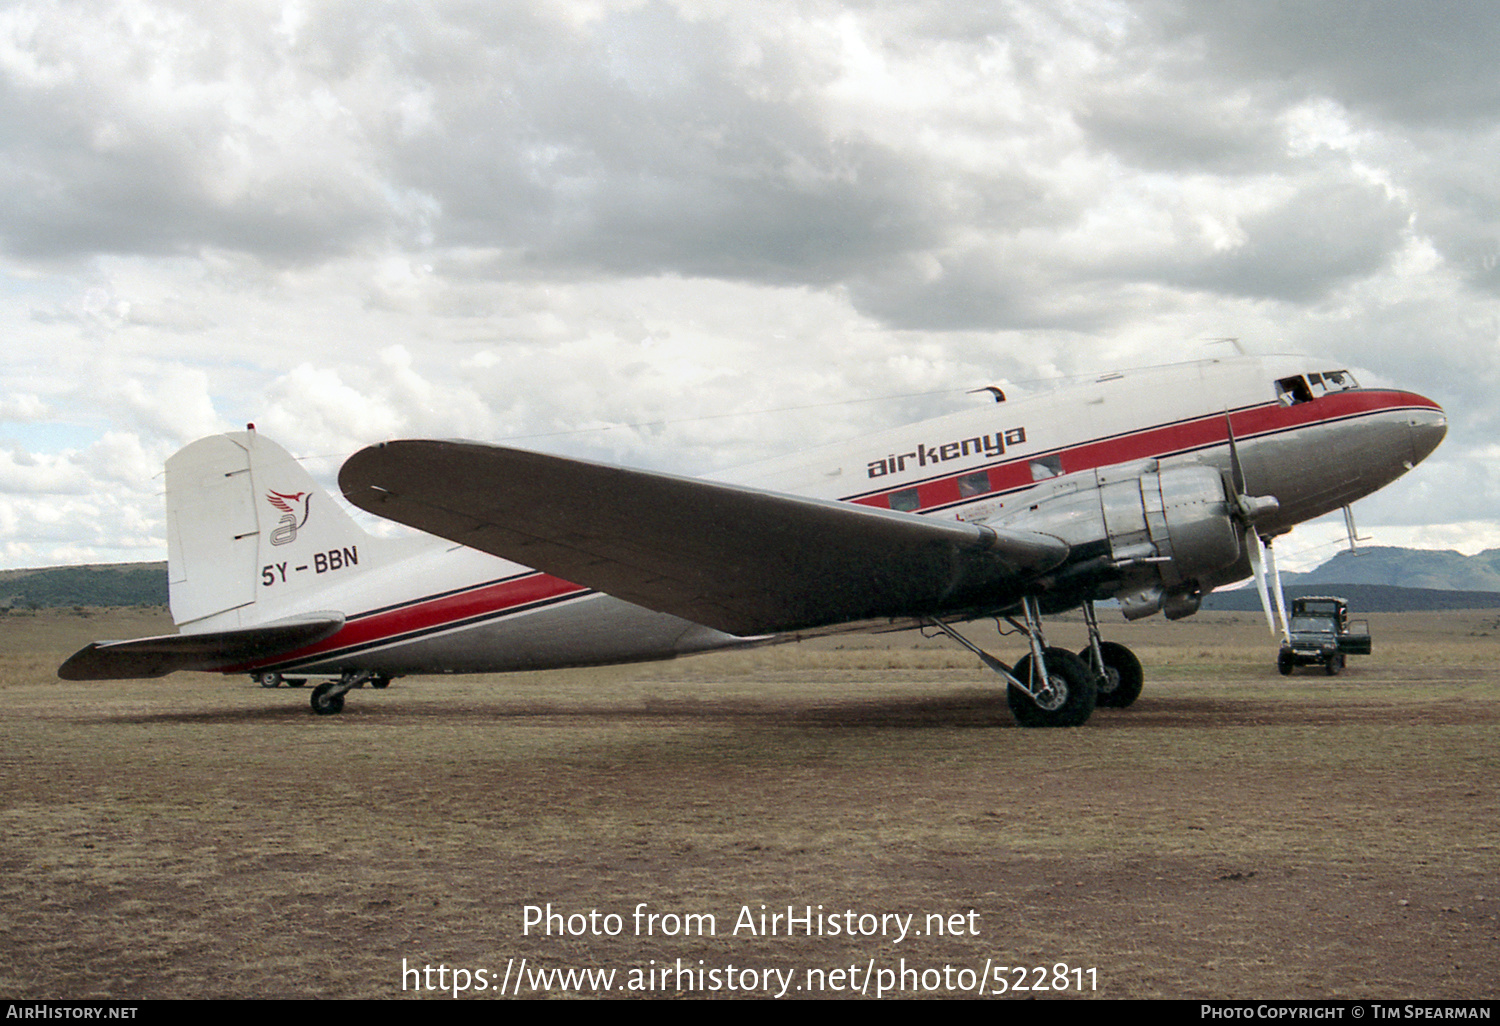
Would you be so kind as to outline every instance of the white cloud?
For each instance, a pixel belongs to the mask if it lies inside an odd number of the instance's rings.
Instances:
[[[404,422],[403,415],[378,398],[367,394],[345,383],[337,370],[303,363],[272,383],[265,412],[257,424],[258,429],[275,438],[294,439],[299,448],[311,448],[317,451],[350,452],[364,441],[381,440],[398,434]]]
[[[954,399],[922,396],[880,404],[829,404],[1199,356],[1203,337],[1240,336],[1253,348],[1319,351],[1431,393],[1451,409],[1453,433],[1433,461],[1391,492],[1389,524],[1491,524],[1488,491],[1451,487],[1486,473],[1500,374],[1500,208],[1493,52],[1500,20],[1487,4],[1457,3],[1440,19],[1414,6],[1013,1],[1002,5],[658,2],[401,6],[261,0],[209,6],[154,0],[19,1],[0,11],[0,327],[22,343],[0,369],[2,556],[12,561],[161,544],[150,484],[128,484],[191,437],[252,421],[295,451],[332,457],[397,433],[502,438],[651,466],[704,471],[943,411]],[[106,481],[117,505],[51,505],[66,517],[46,522],[16,504],[98,488]]]
[[[51,414],[51,409],[35,395],[16,395],[5,399],[0,399],[0,421],[40,421]]]
[[[199,369],[168,365],[148,382],[134,376],[102,390],[108,395],[112,393],[125,408],[132,423],[150,436],[170,439],[182,444],[222,429],[223,425],[216,415],[209,392],[207,374]]]
[[[74,454],[34,454],[18,449],[0,450],[0,491],[10,493],[83,494],[90,490],[90,479],[77,463]]]

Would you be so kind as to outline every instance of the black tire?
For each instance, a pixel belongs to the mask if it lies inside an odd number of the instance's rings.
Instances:
[[[1345,666],[1345,660],[1342,653],[1336,653],[1329,656],[1325,664],[1325,671],[1328,676],[1337,676]]]
[[[336,686],[334,681],[326,681],[314,688],[311,697],[311,707],[314,712],[320,715],[333,715],[341,712],[344,706],[344,694],[329,695],[329,692]]]
[[[1277,666],[1280,673],[1284,676],[1290,676],[1295,668],[1296,662],[1294,655],[1288,650],[1282,650],[1278,656]]]
[[[285,679],[284,682],[287,687],[292,688],[299,688],[304,686],[306,682],[306,679]]]
[[[277,673],[267,672],[254,675],[254,679],[262,688],[273,689],[279,686],[282,681],[281,675]]]
[[[376,675],[370,678],[369,683],[372,688],[379,690],[388,688],[391,682],[391,678],[384,675]]]
[[[1115,708],[1128,708],[1137,700],[1143,688],[1144,674],[1140,661],[1126,646],[1111,642],[1100,642],[1100,651],[1104,661],[1105,671],[1102,679],[1096,677],[1097,690],[1096,707]],[[1079,653],[1079,658],[1086,668],[1092,668],[1092,651],[1086,648]]]
[[[1007,703],[1017,722],[1024,727],[1065,727],[1080,726],[1088,720],[1095,707],[1097,692],[1094,673],[1071,652],[1058,648],[1048,648],[1043,652],[1053,692],[1040,703],[1029,694],[1014,685],[1007,687]],[[1012,672],[1017,679],[1029,682],[1031,661],[1028,654],[1018,662]]]

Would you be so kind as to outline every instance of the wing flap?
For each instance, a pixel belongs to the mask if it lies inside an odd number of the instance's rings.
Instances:
[[[991,608],[1014,603],[1026,582],[1064,560],[1069,546],[1052,536],[1022,531],[996,531],[982,526],[711,481],[611,466],[510,448],[467,442],[404,440],[375,445],[351,456],[340,471],[340,485],[350,502],[375,514],[645,606],[739,635],[802,629],[855,620],[930,614],[961,608]]]
[[[215,671],[269,657],[318,641],[339,631],[346,619],[339,613],[321,613],[242,629],[159,636],[123,641],[94,642],[73,655],[59,667],[58,676],[68,681],[155,678],[180,670]]]

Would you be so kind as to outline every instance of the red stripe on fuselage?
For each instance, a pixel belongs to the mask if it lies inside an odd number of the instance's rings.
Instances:
[[[243,672],[261,666],[307,661],[313,657],[347,648],[364,647],[417,633],[428,633],[475,619],[492,619],[509,611],[575,594],[587,594],[591,589],[535,571],[522,576],[444,595],[421,599],[402,605],[352,617],[337,633],[314,644],[270,658],[225,669],[224,673]]]
[[[1224,414],[1215,414],[1062,447],[1042,450],[1022,458],[982,467],[968,467],[949,476],[912,483],[847,500],[881,508],[890,508],[893,493],[916,489],[919,502],[916,512],[1025,488],[1035,485],[1030,464],[1044,456],[1060,459],[1062,475],[1152,458],[1159,458],[1228,443]],[[1311,401],[1288,406],[1273,402],[1231,412],[1230,417],[1236,439],[1241,441],[1311,425],[1413,407],[1441,410],[1432,400],[1407,392],[1375,390],[1352,390],[1328,394]],[[988,469],[989,487],[985,492],[961,496],[958,479]]]

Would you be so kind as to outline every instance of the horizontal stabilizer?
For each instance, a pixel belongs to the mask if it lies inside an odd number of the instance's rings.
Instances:
[[[67,680],[97,680],[155,678],[180,670],[216,671],[295,649],[333,635],[344,625],[344,616],[337,613],[320,613],[253,627],[221,631],[158,636],[125,641],[95,642],[75,653],[58,669],[58,677]]]
[[[611,466],[510,448],[465,442],[404,440],[366,448],[345,461],[339,485],[351,503],[370,512],[640,605],[742,636],[806,628],[863,619],[934,614],[947,610],[996,608],[1016,602],[1027,582],[1063,561],[1070,549],[1055,537],[1026,531],[997,531],[980,525],[846,503],[788,495],[755,488]]]

